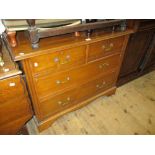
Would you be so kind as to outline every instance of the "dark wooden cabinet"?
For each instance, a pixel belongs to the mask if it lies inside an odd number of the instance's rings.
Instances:
[[[121,69],[120,76],[124,76],[134,72],[138,70],[141,62],[145,55],[148,47],[149,47],[149,44],[153,34],[153,32],[150,32],[146,31],[144,32],[138,32],[134,34],[131,35],[127,48],[125,54]]]
[[[153,35],[150,45],[147,51],[147,53],[145,57],[142,65],[140,66],[141,70],[144,70],[150,67],[154,66],[155,62],[155,33],[154,31]]]
[[[155,64],[155,45],[154,43],[154,47],[152,51],[148,60],[148,62],[146,66],[147,67],[151,66]]]
[[[139,27],[136,32],[131,35],[130,36],[129,41],[127,46],[122,64],[122,65],[119,76],[118,85],[121,85],[134,79],[144,74],[150,68],[155,64],[155,20],[151,21],[145,20],[141,20],[139,24]],[[142,28],[142,24],[143,25],[145,25],[145,27],[143,26],[143,30]],[[151,26],[150,28],[150,24],[151,22]],[[154,22],[154,26],[153,28],[153,24]],[[149,26],[147,25],[148,23],[149,25]]]

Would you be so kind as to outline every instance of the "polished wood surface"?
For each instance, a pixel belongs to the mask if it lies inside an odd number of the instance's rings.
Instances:
[[[103,92],[103,91],[108,89],[114,86],[117,77],[116,76],[116,72],[118,71],[112,71],[112,72],[105,75],[96,76],[95,79],[96,80],[92,80],[84,84],[79,86],[77,85],[74,89],[70,89],[66,90],[65,91],[54,96],[53,95],[47,98],[44,98],[39,104],[41,108],[40,109],[40,110],[42,114],[42,120],[46,118],[45,117],[49,116],[64,110],[67,108],[69,108],[73,104],[77,104],[80,102],[85,101],[85,100],[98,94]]]
[[[90,41],[85,40],[85,36],[83,35],[79,36],[78,38],[72,35],[68,35],[44,39],[40,41],[40,49],[31,50],[25,36],[24,40],[24,34],[20,33],[16,36],[20,38],[19,41],[18,46],[12,49],[12,56],[15,61],[20,60],[25,73],[32,100],[33,106],[35,113],[35,121],[40,131],[45,129],[51,125],[51,123],[59,117],[68,112],[74,110],[83,106],[87,104],[92,100],[102,95],[110,95],[115,92],[116,88],[115,85],[118,75],[126,46],[128,41],[129,35],[133,30],[127,30],[123,32],[106,32],[98,31],[93,34]],[[81,88],[84,88],[84,93],[80,93]],[[93,58],[95,54],[97,57]],[[22,53],[20,52],[23,47]],[[16,55],[20,55],[19,57]]]
[[[104,75],[96,76],[96,78],[80,86],[78,90],[77,98],[76,98],[78,102],[80,102],[90,98],[91,97],[96,96],[96,95],[101,93],[110,88],[114,87],[115,85],[116,80],[117,78],[116,73],[119,71],[115,70],[114,72],[114,70],[109,73]]]
[[[4,66],[0,66],[0,134],[5,134],[3,135],[10,134],[17,134],[20,130],[25,124],[32,116],[32,109],[30,103],[30,102],[25,84],[25,82],[22,77],[21,73],[22,73],[18,68],[18,67],[11,59],[8,52],[3,43],[2,53],[3,51]]]
[[[73,47],[77,47],[83,45],[87,45],[91,43],[103,40],[105,40],[130,34],[134,32],[132,29],[127,29],[126,31],[120,32],[111,32],[101,31],[92,34],[91,39],[90,41],[86,41],[87,35],[86,37],[85,33],[81,33],[81,36],[79,37],[75,37],[74,35],[70,34],[64,36],[50,37],[45,39],[41,39],[39,43],[39,48],[37,49],[32,49],[29,40],[26,36],[27,35],[22,33],[24,32],[21,32],[17,33],[17,36],[18,46],[14,47],[10,47],[13,52],[11,52],[12,56],[15,61],[17,61],[32,57],[38,56],[44,54],[60,51]],[[8,45],[9,47],[9,44]]]
[[[137,20],[138,22],[138,26],[137,31],[139,31],[150,30],[155,28],[155,20],[151,19],[140,19],[142,20]]]
[[[147,31],[143,32],[137,32],[136,34],[132,34],[130,37],[129,42],[127,46],[127,49],[126,49],[124,58],[121,69],[120,76],[123,76],[129,74],[138,70],[139,68],[139,66],[146,53],[146,49],[147,50],[151,39],[153,34],[151,30],[150,32]]]
[[[50,70],[48,69],[52,70],[52,72],[64,70],[68,68],[71,68],[85,63],[86,59],[86,54],[85,49],[86,51],[86,46],[80,46],[78,47],[65,50],[62,51],[62,50],[41,56],[34,57],[29,60],[32,67],[32,69],[33,73],[37,73],[41,71],[45,71]]]
[[[30,116],[30,110],[29,105],[30,103],[28,101],[27,96],[26,98],[23,94],[23,96],[21,96],[17,98],[13,98],[5,102],[1,103],[0,104],[0,126],[3,126],[3,124],[7,124],[7,123],[17,120],[19,118],[27,116]]]
[[[0,134],[17,134],[19,131],[24,125],[32,116],[32,109],[30,103],[29,96],[28,98],[27,90],[25,86],[25,84],[21,76],[19,75],[5,79],[1,80],[0,81],[0,99],[1,97],[0,104]]]
[[[105,40],[103,41],[98,41],[100,42],[90,44],[88,54],[88,61],[92,61],[105,56],[121,52],[123,46],[124,36],[122,37],[120,37],[112,39]]]
[[[151,44],[148,49],[146,56],[145,56],[143,65],[141,65],[141,67],[143,70],[152,67],[150,66],[155,66],[155,31],[152,38]]]
[[[46,96],[53,95],[58,92],[60,92],[68,88],[73,87],[77,87],[77,86],[87,82],[87,81],[91,80],[96,77],[96,76],[105,74],[117,68],[119,66],[117,66],[120,62],[120,55],[115,55],[113,56],[107,57],[96,62],[90,63],[86,65],[63,72],[57,73],[56,74],[50,73],[48,75],[42,74],[34,78],[34,83],[36,86],[36,91],[40,99]]]
[[[20,95],[25,93],[28,90],[23,89],[23,84],[22,84],[23,82],[20,76],[15,76],[1,80],[0,81],[0,104],[1,104],[6,101],[13,98],[16,98],[16,96],[20,96]]]
[[[135,33],[130,36],[128,44],[126,49],[124,58],[121,69],[118,82],[117,81],[117,85],[121,85],[134,79],[144,74],[150,70],[155,69],[155,55],[154,51],[155,35],[155,20],[151,20],[151,19],[146,20],[142,19],[144,20],[130,20],[135,28]]]
[[[40,110],[42,115],[41,116],[42,119],[40,120],[43,120],[48,117],[55,114],[65,110],[66,109],[70,107],[74,104],[77,103],[77,98],[78,92],[77,88],[73,89],[69,89],[68,91],[65,91],[65,92],[55,96],[51,97],[50,97],[44,101],[40,102]]]
[[[84,102],[80,102],[77,104],[75,104],[71,106],[70,107],[63,110],[50,117],[49,117],[43,121],[39,122],[38,121],[35,116],[34,119],[36,126],[37,124],[38,130],[40,132],[50,127],[52,123],[58,119],[60,117],[67,113],[78,109],[82,107],[83,107],[88,104],[92,101],[102,96],[109,96],[114,94],[116,90],[116,87],[113,87],[109,89],[104,91],[104,92],[101,93],[96,95],[97,96],[90,97],[89,99],[82,101]]]
[[[22,128],[28,120],[31,120],[29,119],[33,116],[31,115],[26,115],[22,117],[20,117],[17,119],[13,121],[10,121],[0,126],[0,134],[3,135],[13,135],[18,134],[21,130]]]
[[[155,94],[154,96],[155,88],[154,86],[155,82],[155,71],[148,74],[130,82],[118,88],[117,89],[116,94],[109,97],[101,97],[92,102],[88,105],[80,109],[73,112],[67,114],[63,116],[57,120],[47,129],[39,133],[36,125],[33,119],[27,124],[30,134],[34,135],[38,134],[43,135],[112,135],[155,135]]]

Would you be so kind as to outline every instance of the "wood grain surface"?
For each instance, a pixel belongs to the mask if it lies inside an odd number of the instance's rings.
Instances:
[[[118,134],[120,135],[125,134],[130,135],[147,134],[145,135],[151,134],[155,134],[155,71],[152,72],[118,88],[115,95],[108,97],[101,97],[97,99],[88,105],[83,108],[67,114],[55,121],[50,128],[47,129],[40,133],[38,132],[33,120],[32,120],[27,124],[30,134],[53,135],[59,135],[63,134],[68,135],[91,135],[97,134],[101,135],[114,134]]]

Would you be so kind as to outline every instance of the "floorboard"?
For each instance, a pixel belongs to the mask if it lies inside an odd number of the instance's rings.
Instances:
[[[151,134],[149,135],[155,134],[155,71],[150,73],[141,77],[122,86],[117,89],[116,94],[109,97],[101,97],[92,102],[86,106],[80,109],[65,115],[60,118],[53,123],[50,128],[47,129],[40,133],[38,132],[34,122],[32,119],[27,125],[30,134],[51,135],[59,135],[63,134],[64,135],[113,135],[117,134],[118,135],[138,135],[138,134],[142,135]]]

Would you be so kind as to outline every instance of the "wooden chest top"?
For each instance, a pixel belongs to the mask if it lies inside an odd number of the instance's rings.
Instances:
[[[64,50],[70,48],[88,44],[102,40],[102,41],[105,40],[121,36],[126,35],[133,33],[133,30],[131,29],[127,29],[126,31],[120,32],[110,32],[98,31],[93,33],[90,41],[86,41],[85,39],[86,39],[85,33],[81,33],[81,36],[77,37],[74,36],[74,34],[70,34],[52,37],[41,39],[40,38],[39,48],[37,49],[32,49],[31,44],[26,33],[22,32],[18,32],[17,35],[17,46],[15,47],[8,47],[11,48],[11,54],[14,61],[17,61],[25,59],[32,57],[38,56],[40,55],[58,51],[60,50]]]

